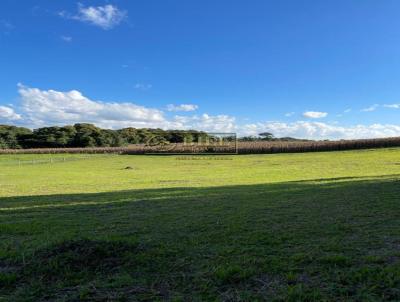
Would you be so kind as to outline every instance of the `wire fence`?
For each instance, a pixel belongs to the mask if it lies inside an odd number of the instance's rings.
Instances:
[[[17,157],[13,158],[15,156],[8,156],[0,160],[0,166],[24,166],[31,165],[50,164],[54,164],[70,162],[79,161],[90,159],[95,157],[97,158],[100,156],[86,155],[81,156],[69,156],[47,157],[41,157],[21,158]],[[106,155],[109,156],[111,155]]]

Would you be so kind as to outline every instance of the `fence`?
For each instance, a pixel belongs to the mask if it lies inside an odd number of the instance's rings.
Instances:
[[[22,153],[17,153],[19,154],[13,154],[13,156],[11,157],[4,158],[0,160],[0,166],[24,166],[28,165],[49,164],[54,164],[66,162],[79,161],[89,159],[94,157],[92,155],[72,156],[61,156],[53,157],[55,156],[49,157],[35,157],[29,158],[23,157],[21,158],[15,157]],[[42,154],[40,155],[44,155],[46,154]]]

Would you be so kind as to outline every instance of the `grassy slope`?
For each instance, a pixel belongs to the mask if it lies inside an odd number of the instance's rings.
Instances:
[[[71,160],[80,156],[69,156],[63,163],[63,156],[52,156],[54,163],[30,164],[30,160],[50,159],[48,155],[0,156],[0,295],[5,301],[76,300],[217,300],[288,300],[299,301],[400,300],[400,182],[400,149],[387,150],[320,153],[236,156],[228,157],[198,157],[194,160],[184,160],[180,157],[146,156],[93,156],[87,159]]]

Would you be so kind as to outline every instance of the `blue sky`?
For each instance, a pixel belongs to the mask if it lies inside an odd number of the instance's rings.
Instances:
[[[400,135],[399,115],[400,111],[400,2],[387,0],[330,1],[206,0],[86,1],[2,0],[0,14],[0,123],[24,125],[33,128],[47,125],[91,122],[103,127],[116,128],[131,126],[137,127],[190,128],[212,131],[232,131],[244,135],[270,131],[279,136],[291,136],[322,139],[376,137]]]

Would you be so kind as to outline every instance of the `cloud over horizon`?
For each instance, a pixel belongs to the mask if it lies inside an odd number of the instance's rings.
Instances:
[[[235,118],[231,116],[222,114],[213,116],[208,114],[203,114],[199,116],[197,115],[186,117],[188,116],[175,116],[174,119],[175,123],[181,125],[181,129],[188,129],[205,131],[212,132],[234,132],[238,129],[235,123]]]
[[[21,114],[18,114],[13,111],[3,109],[9,120],[11,116],[20,118],[19,124],[32,128],[55,125],[62,125],[86,122],[105,128],[115,129],[127,127],[146,128],[179,129],[195,129],[214,132],[226,132],[234,130],[234,118],[224,115],[218,115],[214,116],[206,114],[190,116],[176,116],[167,120],[162,110],[137,105],[131,102],[109,102],[93,100],[83,95],[80,91],[74,90],[69,91],[43,90],[18,84],[18,90],[20,97],[20,108]],[[183,109],[190,111],[189,109],[197,108],[197,105],[184,105]]]
[[[206,113],[191,115],[177,115],[169,118],[163,110],[138,105],[131,102],[114,102],[93,100],[84,95],[80,91],[74,90],[67,91],[43,90],[18,84],[18,90],[20,97],[20,105],[12,108],[7,106],[0,106],[0,122],[35,128],[46,126],[63,125],[86,122],[91,123],[103,128],[116,129],[128,127],[197,130],[212,132],[236,132],[239,136],[256,135],[262,132],[271,132],[277,137],[290,137],[321,140],[326,139],[347,139],[387,137],[400,136],[400,125],[387,124],[357,125],[343,126],[333,123],[310,121],[296,121],[288,123],[279,121],[273,121],[250,123],[238,123],[234,116],[223,114],[211,115]],[[199,107],[192,104],[184,104],[176,105],[170,104],[171,111],[178,111],[189,112]],[[327,116],[322,112],[312,112],[311,116]]]
[[[381,124],[346,126],[341,126],[320,122],[315,122],[299,121],[291,123],[287,123],[276,121],[271,121],[271,122],[248,124],[243,126],[243,132],[247,135],[256,135],[262,132],[268,132],[272,133],[277,137],[286,137],[288,136],[298,138],[321,140],[328,139],[351,139],[374,138],[378,138],[400,136],[400,125]]]
[[[14,121],[19,120],[21,119],[21,115],[16,113],[13,108],[5,106],[0,106],[0,121],[4,120],[5,121]]]
[[[63,92],[52,90],[41,90],[37,88],[31,88],[20,84],[18,89],[21,99],[21,108],[24,113],[25,117],[35,125],[62,124],[68,124],[82,122],[86,122],[113,128],[118,127],[123,127],[127,124],[145,127],[162,124],[165,120],[163,112],[157,109],[148,108],[131,103],[125,102],[123,103],[94,101],[84,96],[81,92],[74,90]]]

